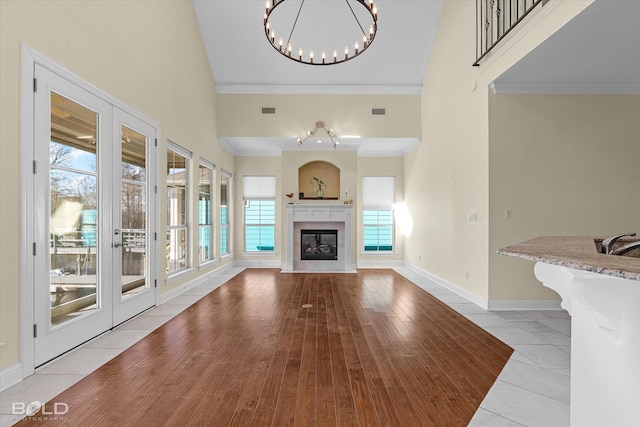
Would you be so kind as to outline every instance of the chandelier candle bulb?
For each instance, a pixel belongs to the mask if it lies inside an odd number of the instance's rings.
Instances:
[[[344,57],[338,58],[336,49],[334,52],[334,61],[327,61],[323,49],[315,49],[322,46],[310,46],[300,47],[297,57],[292,55],[292,51],[284,46],[281,38],[276,44],[275,32],[270,26],[270,20],[274,12],[280,14],[281,6],[287,0],[265,0],[265,13],[263,23],[267,39],[276,51],[294,61],[311,65],[330,65],[344,62],[352,59],[363,53],[372,43],[377,31],[377,8],[372,0],[360,0],[354,1],[344,0],[354,19],[353,24],[362,36],[362,41],[356,40],[354,52],[350,55],[348,45],[345,49]],[[295,32],[298,16],[304,21],[304,0],[298,3],[298,14],[290,21],[291,29],[284,29],[290,34],[287,43],[303,44],[291,39],[294,34],[299,34]],[[364,7],[367,17],[359,16],[354,11],[355,6]],[[316,61],[315,55],[311,54],[312,50],[323,51],[322,61]],[[317,2],[326,3],[325,7],[329,9],[336,8],[329,2]],[[322,36],[318,35],[313,42],[322,42]],[[308,56],[303,55],[305,51],[311,52]],[[290,16],[284,11],[283,18]],[[365,28],[369,25],[369,33],[367,34]],[[279,29],[281,21],[277,21]],[[289,4],[294,4],[290,0]]]

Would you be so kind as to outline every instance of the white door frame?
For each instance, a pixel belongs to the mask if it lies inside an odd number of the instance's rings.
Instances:
[[[85,81],[81,78],[33,50],[23,43],[21,47],[20,120],[21,159],[20,168],[20,187],[21,191],[20,208],[22,221],[20,227],[20,327],[19,331],[20,345],[20,360],[23,379],[35,372],[35,342],[33,337],[35,320],[34,305],[33,272],[34,258],[33,254],[35,238],[34,227],[34,189],[35,181],[33,172],[34,146],[34,75],[36,63],[101,98],[118,108],[144,121],[156,129],[156,144],[160,137],[160,124],[154,121]],[[157,233],[160,222],[160,209],[153,208],[149,215],[150,229]],[[156,176],[153,181],[157,184],[160,168],[160,156],[156,155],[150,168]],[[153,276],[148,279],[156,283],[159,271],[155,260],[152,271]],[[155,253],[160,254],[160,240],[153,240]],[[156,286],[153,291],[156,306],[159,302],[159,293]],[[159,204],[157,197],[155,203]]]

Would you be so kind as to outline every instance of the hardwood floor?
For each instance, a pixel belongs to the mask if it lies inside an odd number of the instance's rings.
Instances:
[[[359,270],[357,274],[282,274],[276,269],[247,269],[206,296],[145,338],[51,401],[67,403],[64,426],[177,426],[190,425],[229,426],[466,426],[512,352],[510,348],[392,270],[383,269]],[[51,421],[36,418],[21,421],[18,426],[51,425]]]

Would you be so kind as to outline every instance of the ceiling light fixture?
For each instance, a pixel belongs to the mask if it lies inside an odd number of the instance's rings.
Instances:
[[[286,42],[286,44],[281,36],[276,42],[276,36],[275,29],[271,26],[270,21],[271,16],[278,6],[282,5],[287,0],[267,0],[264,21],[265,34],[269,42],[279,53],[288,58],[297,62],[312,65],[331,65],[341,63],[347,61],[356,57],[362,53],[370,46],[374,39],[377,31],[377,6],[370,0],[352,0],[366,9],[372,20],[369,26],[368,32],[364,30],[359,18],[348,0],[345,1],[354,18],[357,25],[362,35],[362,47],[358,40],[355,41],[353,51],[350,51],[348,45],[344,48],[344,56],[338,54],[338,47],[328,53],[333,57],[328,58],[325,50],[322,50],[320,58],[314,57],[313,49],[306,52],[302,47],[298,47],[297,56],[293,51],[292,36],[306,0],[302,0]],[[324,35],[320,34],[317,38],[322,39]]]
[[[333,148],[336,149],[339,142],[336,135],[332,129],[328,129],[323,121],[317,121],[315,124],[315,128],[311,131],[307,131],[307,136],[303,138],[297,138],[297,142],[301,145],[305,142],[311,137],[318,138],[317,132],[321,129],[324,130],[329,137],[331,141]],[[320,139],[317,139],[315,142],[320,143],[324,142]]]

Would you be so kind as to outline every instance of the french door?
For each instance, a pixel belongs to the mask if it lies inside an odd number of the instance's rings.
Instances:
[[[36,64],[37,89],[35,93],[34,130],[34,238],[34,334],[35,366],[39,366],[154,305],[155,295],[152,277],[154,253],[151,210],[157,210],[154,188],[154,143],[156,129],[142,120],[116,107],[101,97]]]

